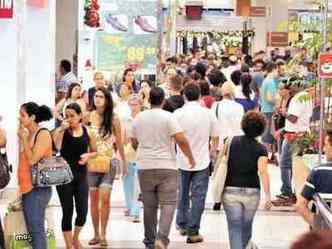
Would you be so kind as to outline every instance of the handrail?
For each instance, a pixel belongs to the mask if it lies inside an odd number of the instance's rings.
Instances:
[[[321,216],[323,220],[327,226],[328,228],[332,229],[332,211],[330,207],[328,205],[319,194],[315,194],[313,198],[315,202],[317,208],[320,216]]]

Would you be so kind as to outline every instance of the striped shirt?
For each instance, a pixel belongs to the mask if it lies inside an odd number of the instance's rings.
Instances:
[[[70,72],[65,75],[61,77],[61,78],[57,83],[56,90],[59,92],[67,92],[67,91],[69,87],[72,83],[78,82],[77,77],[71,72]]]
[[[329,162],[325,164],[321,164],[320,166],[314,168],[311,172],[305,184],[302,192],[302,196],[309,201],[313,199],[314,194],[318,193],[324,199],[332,199],[332,162]]]

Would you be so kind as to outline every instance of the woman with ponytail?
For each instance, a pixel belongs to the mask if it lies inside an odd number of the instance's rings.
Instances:
[[[49,107],[45,106],[40,106],[33,102],[29,102],[22,105],[20,109],[19,120],[20,124],[19,125],[18,135],[20,142],[20,148],[18,172],[18,178],[19,188],[22,195],[23,212],[26,223],[27,229],[32,238],[31,245],[33,249],[46,249],[47,247],[45,228],[44,224],[45,220],[45,210],[51,198],[51,187],[42,188],[33,186],[32,182],[31,171],[32,166],[39,162],[40,160],[52,157],[52,140],[50,132],[46,129],[41,127],[39,124],[44,121],[49,121],[52,117],[52,113]]]
[[[240,85],[237,92],[236,93],[235,97],[235,101],[242,105],[246,113],[247,112],[251,110],[255,110],[258,106],[257,100],[255,99],[255,95],[253,91],[252,91],[250,87],[252,80],[252,76],[248,73],[242,73],[241,77],[240,78]]]

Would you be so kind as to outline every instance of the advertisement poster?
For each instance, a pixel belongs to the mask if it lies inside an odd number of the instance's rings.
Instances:
[[[98,69],[102,71],[109,71],[113,73],[121,72],[126,68],[130,67],[146,74],[156,74],[157,57],[158,31],[159,30],[157,17],[158,11],[158,0],[100,0],[100,29],[96,32],[95,43],[95,63]]]

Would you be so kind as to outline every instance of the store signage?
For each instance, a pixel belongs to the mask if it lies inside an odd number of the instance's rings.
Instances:
[[[288,36],[289,36],[288,32],[268,32],[267,35],[267,45],[273,47],[284,47],[288,46]]]
[[[153,0],[145,1],[143,6],[141,0],[121,0],[121,4],[119,0],[100,0],[100,26],[102,30],[96,32],[95,43],[94,63],[99,71],[108,71],[115,74],[121,72],[126,68],[133,68],[142,73],[149,74],[156,74],[159,33],[158,6],[158,0]]]
[[[252,6],[250,8],[250,17],[266,17],[267,10],[266,7],[262,7]]]
[[[0,19],[9,19],[13,18],[13,0],[0,0]]]
[[[332,79],[332,53],[321,53],[319,56],[319,77],[321,78],[328,79]]]

